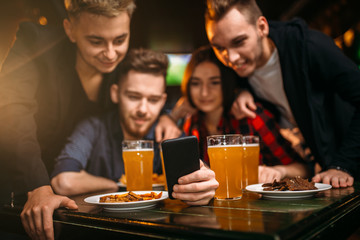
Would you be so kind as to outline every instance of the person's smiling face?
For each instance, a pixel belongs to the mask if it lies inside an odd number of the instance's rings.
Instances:
[[[69,39],[77,45],[77,64],[81,64],[88,69],[94,69],[101,73],[108,73],[114,70],[116,66],[120,63],[126,54],[129,45],[130,29],[130,18],[127,12],[120,13],[118,16],[113,17],[109,17],[83,12],[79,16],[71,18],[71,20],[65,19],[64,22],[64,27]]]
[[[196,66],[190,79],[189,86],[189,91],[191,99],[194,104],[196,108],[205,113],[210,113],[217,110],[222,109],[223,95],[222,97],[221,75],[220,70],[216,64],[206,61],[201,63]]]
[[[262,17],[259,19],[256,25],[250,24],[245,16],[235,8],[233,6],[219,21],[208,20],[206,23],[206,29],[209,41],[213,48],[216,55],[221,62],[225,65],[233,68],[240,77],[247,77],[253,73],[255,69],[262,65],[268,60],[264,58],[263,49],[263,41],[267,34],[263,29],[265,29],[263,24],[267,24],[266,19]]]
[[[165,84],[165,80],[163,75],[155,75],[148,73],[142,73],[132,70],[131,69],[121,82],[119,86],[116,84],[112,85],[111,92],[112,101],[119,104],[120,122],[124,135],[124,139],[142,139],[148,132],[159,116],[160,112],[166,101]]]

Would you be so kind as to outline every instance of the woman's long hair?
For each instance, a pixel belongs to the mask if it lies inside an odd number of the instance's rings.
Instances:
[[[181,85],[182,94],[187,97],[191,105],[196,108],[191,98],[190,91],[190,82],[194,71],[197,66],[201,63],[206,62],[210,62],[215,64],[219,68],[220,72],[223,101],[223,115],[226,115],[230,110],[233,102],[235,98],[235,94],[237,83],[238,76],[236,74],[233,70],[223,65],[217,58],[211,47],[208,45],[199,48],[192,53],[192,56],[185,70],[183,78]]]

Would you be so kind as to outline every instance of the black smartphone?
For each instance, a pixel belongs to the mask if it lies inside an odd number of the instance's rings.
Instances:
[[[183,176],[191,173],[195,171],[200,169],[198,139],[194,136],[187,136],[189,137],[184,137],[166,140],[161,143],[163,157],[167,184],[168,188],[169,198],[174,199],[172,196],[173,186],[178,183],[178,179]]]

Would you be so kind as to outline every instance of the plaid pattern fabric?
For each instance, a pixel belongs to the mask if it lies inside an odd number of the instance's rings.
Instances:
[[[245,118],[246,119],[237,120],[231,115],[229,115],[222,117],[218,125],[218,130],[225,134],[231,134],[254,135],[260,137],[260,160],[259,164],[264,164],[269,166],[280,165],[286,165],[295,161],[304,162],[302,158],[295,152],[291,146],[290,142],[283,138],[279,131],[280,129],[272,113],[265,109],[259,104],[257,104],[256,117],[255,119]],[[209,134],[206,128],[203,114],[199,113],[192,116],[186,120],[183,126],[183,129],[186,135],[193,135],[198,138],[200,146],[200,154],[204,162],[205,162],[210,166],[207,151],[207,143],[206,138]]]

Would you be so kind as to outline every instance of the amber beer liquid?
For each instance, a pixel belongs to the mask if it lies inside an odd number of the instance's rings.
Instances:
[[[123,150],[123,157],[127,182],[127,191],[142,190],[152,190],[152,183],[153,163],[154,153],[152,148],[147,149],[131,149]]]
[[[243,152],[243,158],[242,156],[243,161],[243,165],[242,170],[243,168],[242,184],[243,188],[244,188],[249,185],[258,183],[258,176],[259,156],[260,147],[259,149],[259,143],[251,143],[249,144],[243,144],[242,148]]]
[[[208,146],[208,152],[210,163],[211,169],[215,172],[216,180],[219,182],[219,186],[215,193],[215,199],[237,199],[242,197],[242,158],[243,150],[241,145],[225,145],[218,146]]]

